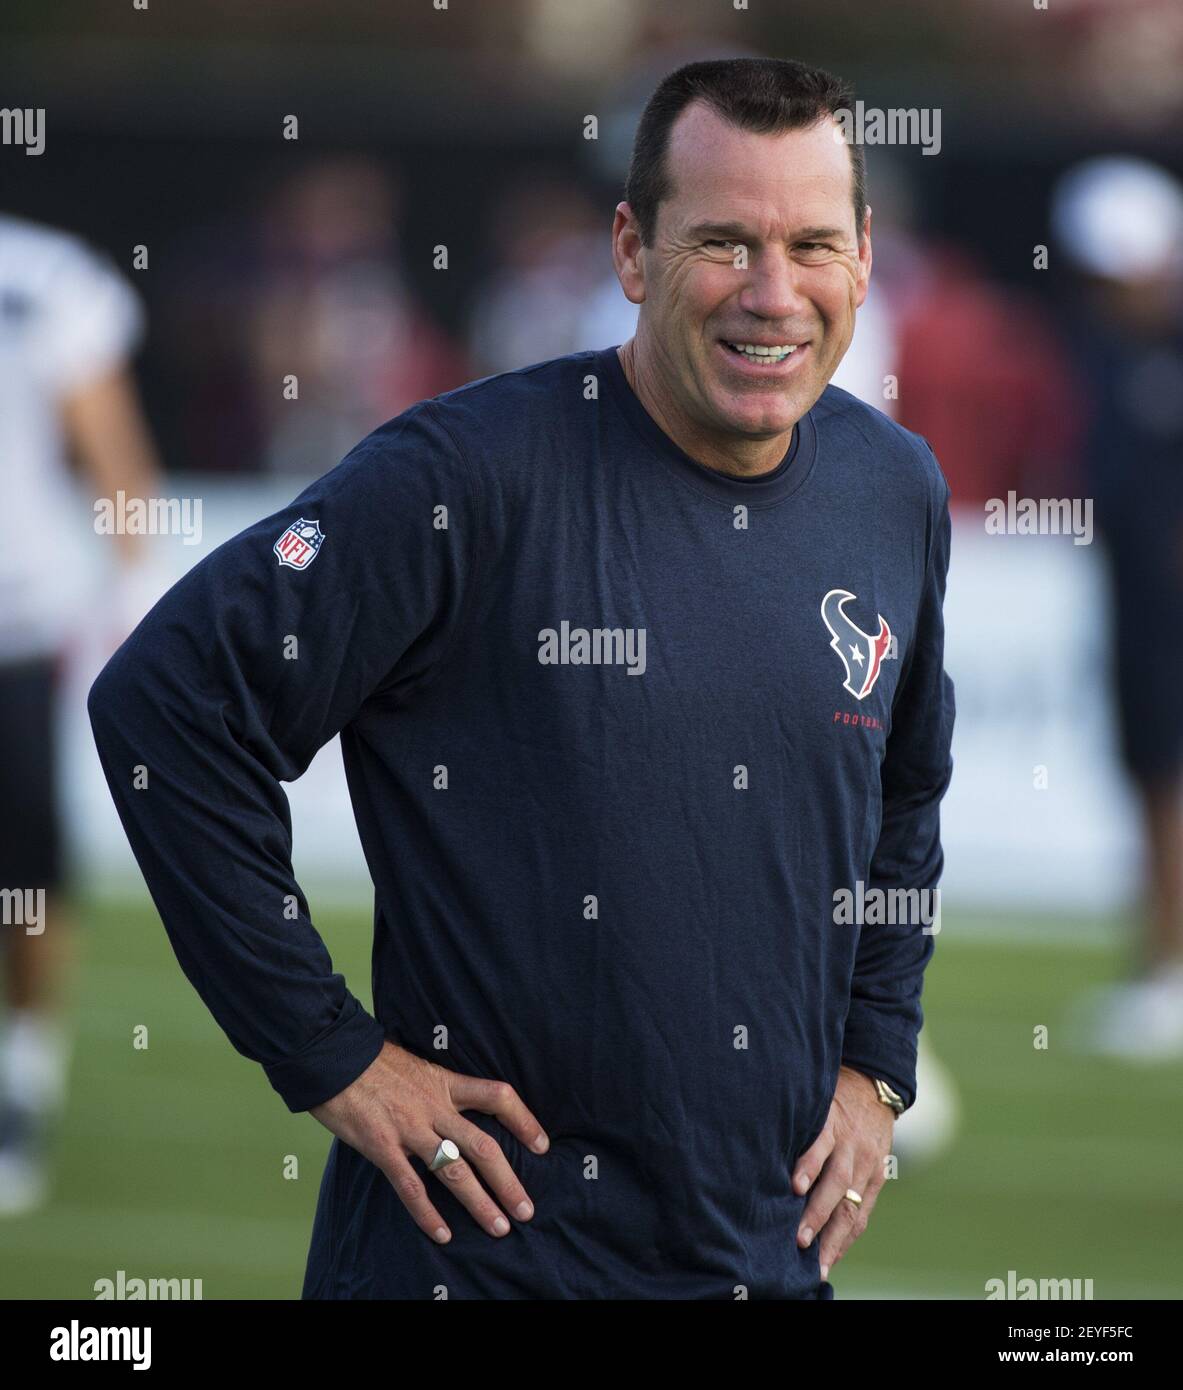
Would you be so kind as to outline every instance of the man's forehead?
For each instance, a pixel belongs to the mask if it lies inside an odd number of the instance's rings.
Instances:
[[[780,208],[782,215],[793,203],[808,202],[815,211],[801,213],[809,221],[819,221],[820,205],[833,199],[850,200],[853,174],[849,152],[832,117],[808,127],[774,134],[758,133],[736,127],[701,102],[695,102],[679,115],[670,133],[665,170],[670,182],[670,200],[678,202],[680,215],[687,211],[692,218],[718,216],[720,198],[753,211]]]
[[[716,147],[725,149],[739,145],[750,145],[754,142],[776,142],[787,141],[794,144],[816,143],[821,147],[829,143],[840,147],[843,143],[840,127],[833,116],[824,115],[811,125],[778,132],[757,132],[738,125],[727,119],[705,100],[693,100],[676,117],[670,130],[669,145],[671,154],[680,149],[691,157],[709,153]]]

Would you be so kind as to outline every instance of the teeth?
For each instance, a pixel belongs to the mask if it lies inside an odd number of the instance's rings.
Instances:
[[[796,350],[797,344],[792,344],[773,347],[746,344],[730,343],[728,345],[750,357],[779,360],[789,355]]]

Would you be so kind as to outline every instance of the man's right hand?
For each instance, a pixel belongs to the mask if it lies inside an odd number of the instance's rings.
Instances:
[[[346,1089],[309,1112],[330,1131],[381,1169],[421,1229],[441,1244],[451,1240],[451,1232],[431,1202],[425,1184],[408,1160],[414,1154],[430,1165],[442,1139],[450,1139],[460,1148],[461,1158],[437,1170],[435,1176],[445,1182],[478,1223],[493,1237],[504,1236],[510,1229],[509,1220],[475,1177],[477,1168],[503,1207],[522,1222],[532,1218],[534,1207],[495,1138],[461,1116],[464,1108],[496,1115],[507,1129],[536,1154],[546,1152],[550,1143],[538,1122],[509,1083],[455,1073],[387,1041],[375,1061]]]

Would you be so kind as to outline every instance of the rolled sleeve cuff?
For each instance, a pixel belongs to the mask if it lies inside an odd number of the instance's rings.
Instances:
[[[337,1095],[361,1075],[378,1056],[385,1041],[383,1028],[351,994],[336,1022],[297,1056],[273,1063],[264,1063],[264,1070],[270,1082],[292,1112],[304,1111],[321,1104]]]
[[[881,1023],[861,1018],[852,1011],[847,1021],[841,1060],[843,1064],[871,1077],[882,1079],[901,1097],[907,1108],[914,1103],[916,1096],[917,1038],[884,1029]]]

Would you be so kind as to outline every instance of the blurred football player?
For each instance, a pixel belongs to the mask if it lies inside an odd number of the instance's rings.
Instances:
[[[6,1010],[0,1022],[0,1215],[23,1212],[41,1204],[47,1193],[47,1133],[64,1097],[69,1044],[63,1019],[72,931],[55,774],[55,707],[68,642],[86,604],[70,521],[77,497],[68,461],[72,455],[100,496],[145,497],[156,490],[158,467],[127,362],[144,329],[136,294],[114,268],[70,234],[8,216],[0,216],[0,565],[0,949]],[[141,549],[141,536],[118,533],[111,536],[125,571],[132,572]]]

